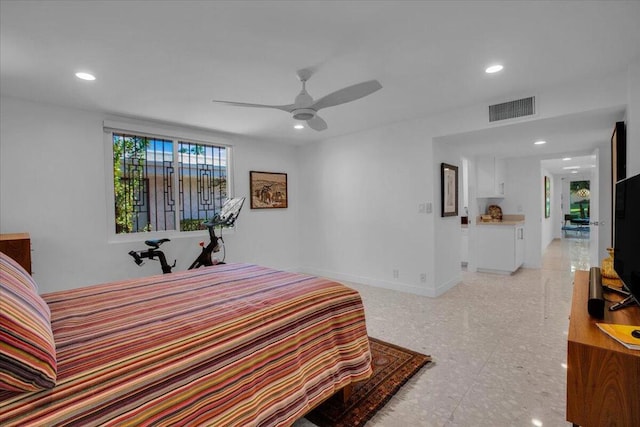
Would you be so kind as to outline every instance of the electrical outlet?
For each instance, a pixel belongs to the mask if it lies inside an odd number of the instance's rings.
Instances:
[[[399,271],[398,269],[394,269],[393,272],[393,278],[397,279],[398,277],[399,279]]]
[[[426,273],[421,273],[420,276],[420,280],[422,283],[426,283],[427,279]]]

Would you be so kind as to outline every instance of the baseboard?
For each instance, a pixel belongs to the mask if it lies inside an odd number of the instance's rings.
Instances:
[[[479,268],[478,267],[477,272],[481,273],[485,273],[503,275],[508,276],[513,274],[515,272],[508,272],[510,271],[491,269]]]
[[[452,279],[442,284],[438,285],[435,291],[435,295],[432,296],[436,297],[439,296],[443,294],[454,287],[462,281],[460,276],[457,277]]]
[[[437,297],[458,283],[452,281],[441,286],[436,290],[424,288],[409,284],[398,282],[392,282],[364,276],[351,275],[332,271],[305,267],[301,267],[299,272],[328,278],[333,280],[347,282],[369,285],[381,288],[397,291],[429,297]]]

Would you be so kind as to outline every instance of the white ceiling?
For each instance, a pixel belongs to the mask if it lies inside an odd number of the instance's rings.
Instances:
[[[585,156],[574,156],[544,160],[540,161],[543,168],[553,175],[571,175],[575,174],[580,176],[584,174],[590,175],[596,166],[596,155],[587,155]]]
[[[407,119],[495,100],[626,70],[629,60],[640,55],[640,1],[575,2],[393,1],[314,2],[262,1],[251,2],[199,1],[0,1],[0,87],[2,94],[38,101],[217,130],[223,132],[303,144]],[[294,71],[311,66],[316,70],[306,89],[316,99],[339,88],[370,79],[379,79],[383,89],[363,99],[321,111],[330,128],[323,132],[293,129],[294,120],[283,111],[232,107],[211,103],[212,99],[269,104],[289,104],[301,88]],[[555,150],[573,152],[586,149],[585,141],[611,133],[612,121],[619,120],[624,110],[611,110],[570,118],[573,124],[569,136],[560,121],[506,126],[471,135],[459,135],[460,140],[505,138],[510,135],[536,134],[537,125],[554,129],[565,148]],[[497,75],[485,75],[484,68],[495,61],[505,64],[505,70]],[[96,73],[96,82],[79,81],[73,74],[81,69]]]
[[[596,147],[600,146],[603,141],[609,141],[613,131],[613,124],[624,118],[624,108],[609,108],[533,121],[529,121],[476,131],[450,135],[438,138],[438,142],[453,146],[462,147],[461,151],[467,156],[490,154],[503,158],[509,158],[527,156],[536,156],[544,158],[543,165],[551,174],[568,174],[572,172],[562,168],[569,166],[580,166],[580,172],[589,173],[595,161],[592,156]],[[547,141],[545,145],[533,145],[538,140]],[[561,161],[567,157],[571,157],[572,161]]]

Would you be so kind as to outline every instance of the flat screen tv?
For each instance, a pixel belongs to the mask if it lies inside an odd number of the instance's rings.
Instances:
[[[630,296],[621,302],[611,306],[610,311],[627,305],[640,303],[640,174],[634,176],[620,181],[616,183],[615,204],[614,256],[614,268],[624,285]]]

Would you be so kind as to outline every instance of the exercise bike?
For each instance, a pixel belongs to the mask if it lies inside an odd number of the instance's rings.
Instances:
[[[224,241],[222,237],[218,237],[215,233],[215,227],[229,227],[233,226],[239,214],[244,202],[245,197],[228,199],[222,207],[220,212],[214,216],[211,220],[203,223],[208,229],[210,240],[206,246],[201,241],[202,251],[189,267],[189,270],[205,266],[212,266],[218,264],[224,264],[226,253],[221,261],[212,259],[212,254],[220,251],[222,242],[222,247],[224,250]],[[157,260],[160,262],[163,274],[171,273],[176,264],[175,259],[172,265],[168,264],[165,254],[159,249],[162,244],[171,241],[167,238],[160,239],[151,239],[144,242],[150,248],[137,251],[130,251],[128,254],[134,258],[135,263],[139,266],[144,265],[144,259]]]

